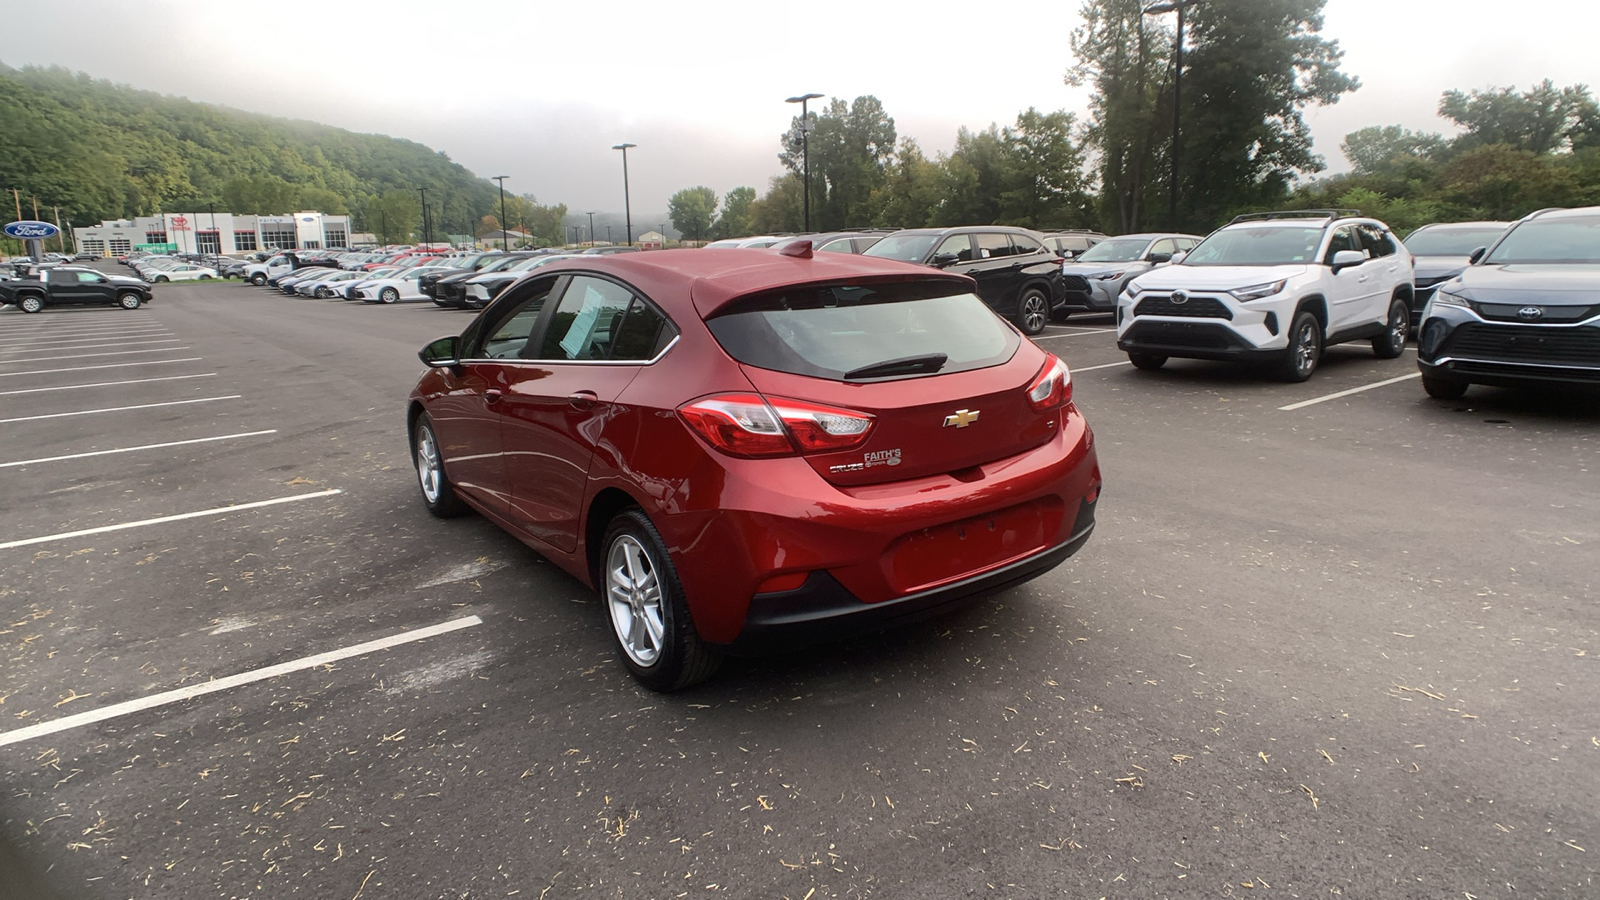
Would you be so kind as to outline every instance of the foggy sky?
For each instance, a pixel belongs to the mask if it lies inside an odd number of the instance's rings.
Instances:
[[[613,2],[608,4],[384,2],[360,7],[322,3],[232,4],[175,0],[8,3],[0,36],[0,61],[12,66],[58,65],[135,87],[263,113],[415,140],[443,152],[480,176],[508,174],[507,189],[581,211],[622,212],[621,159],[611,146],[627,140],[633,210],[653,217],[680,188],[704,184],[719,193],[747,184],[761,193],[778,173],[778,141],[798,109],[783,99],[809,91],[849,100],[866,93],[879,97],[902,137],[914,137],[928,155],[952,149],[958,128],[1009,124],[1028,106],[1086,114],[1087,90],[1065,86],[1077,1],[1009,7],[946,3]],[[1317,147],[1333,172],[1349,168],[1337,146],[1345,134],[1365,125],[1391,125],[1450,133],[1434,110],[1444,90],[1589,82],[1597,72],[1589,45],[1600,26],[1600,6],[1562,0],[1525,0],[1516,4],[1463,0],[1328,0],[1325,33],[1347,51],[1343,67],[1364,85],[1334,106],[1307,111]],[[636,218],[635,232],[659,225]]]

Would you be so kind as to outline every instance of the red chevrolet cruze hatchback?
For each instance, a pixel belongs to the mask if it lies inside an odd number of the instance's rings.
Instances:
[[[601,593],[624,664],[649,688],[672,691],[709,677],[724,653],[785,647],[914,620],[1041,575],[1075,553],[1091,535],[1101,480],[1090,430],[1073,401],[1069,369],[993,313],[975,294],[971,278],[892,261],[819,252],[803,244],[784,250],[685,250],[574,259],[538,269],[506,291],[460,335],[436,340],[420,353],[428,368],[410,398],[407,425],[424,503],[437,516],[476,510]]]

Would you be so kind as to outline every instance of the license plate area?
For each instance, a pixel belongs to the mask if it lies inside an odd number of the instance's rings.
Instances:
[[[886,580],[897,594],[919,591],[966,578],[1045,549],[1060,531],[1064,505],[1059,497],[1045,497],[983,515],[906,534],[893,542],[884,558]]]

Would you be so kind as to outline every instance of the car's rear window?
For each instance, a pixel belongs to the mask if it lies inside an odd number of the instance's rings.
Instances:
[[[846,284],[795,288],[743,298],[720,311],[706,323],[724,350],[741,363],[769,370],[836,380],[897,360],[923,360],[923,365],[912,364],[907,371],[877,376],[863,373],[850,379],[865,381],[976,369],[1004,363],[1015,353],[1021,339],[978,298],[958,283],[941,280],[874,284]]]

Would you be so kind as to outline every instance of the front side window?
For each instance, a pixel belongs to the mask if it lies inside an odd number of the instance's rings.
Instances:
[[[975,236],[978,249],[978,258],[983,259],[999,258],[1012,255],[1012,246],[1009,235],[1002,233],[980,233]]]
[[[1355,251],[1360,252],[1362,249],[1358,242],[1354,228],[1350,226],[1342,226],[1335,230],[1329,243],[1324,259],[1325,264],[1332,265],[1336,254],[1342,251]]]
[[[972,245],[970,235],[964,234],[958,234],[946,238],[938,247],[935,256],[954,256],[958,262],[969,262],[976,258]]]
[[[546,302],[556,283],[551,280],[538,287],[527,296],[507,310],[485,329],[481,351],[472,355],[479,358],[498,359],[526,359],[531,357],[529,342]]]
[[[1377,258],[1390,255],[1396,252],[1396,246],[1391,236],[1384,230],[1375,226],[1362,224],[1356,227],[1361,244],[1361,248],[1366,250],[1371,258]]]
[[[1150,249],[1150,255],[1163,254],[1169,257],[1176,252],[1176,242],[1172,239],[1163,239],[1155,242]]]

